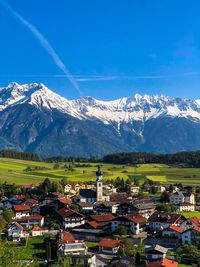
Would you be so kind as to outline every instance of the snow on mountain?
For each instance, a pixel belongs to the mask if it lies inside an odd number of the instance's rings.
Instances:
[[[44,85],[35,83],[22,85],[12,82],[6,87],[0,88],[0,111],[13,106],[27,102],[28,103],[36,106],[40,109],[55,109],[79,119],[99,119],[105,124],[109,124],[112,122],[117,122],[119,124],[123,122],[144,121],[164,115],[168,115],[174,117],[184,117],[194,120],[200,120],[200,100],[196,100],[173,98],[163,95],[145,95],[135,94],[130,97],[126,97],[111,101],[103,101],[97,100],[91,97],[82,97],[75,100],[68,100],[53,92]]]

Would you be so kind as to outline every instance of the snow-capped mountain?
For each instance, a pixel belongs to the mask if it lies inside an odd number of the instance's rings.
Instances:
[[[90,156],[106,154],[117,151],[126,151],[143,150],[159,152],[169,152],[183,150],[193,150],[200,149],[200,100],[194,100],[177,98],[161,95],[143,95],[135,94],[130,97],[126,97],[111,101],[103,101],[97,100],[91,97],[82,97],[75,100],[69,100],[62,97],[50,90],[43,84],[34,83],[21,85],[13,82],[6,87],[0,88],[0,148],[10,147],[28,151],[34,151],[44,156],[55,155],[75,155]]]

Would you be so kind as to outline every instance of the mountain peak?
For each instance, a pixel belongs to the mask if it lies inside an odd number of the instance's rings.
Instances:
[[[0,88],[0,110],[3,110],[9,107],[27,102],[28,104],[37,106],[40,109],[56,109],[64,113],[80,119],[97,119],[106,124],[113,122],[122,123],[120,122],[145,121],[157,117],[164,114],[169,116],[178,117],[188,117],[200,120],[200,101],[196,100],[196,101],[187,99],[175,98],[163,95],[150,95],[146,94],[142,95],[137,93],[129,97],[126,97],[110,101],[102,101],[89,96],[85,97],[81,97],[75,100],[68,100],[51,91],[44,83],[19,84],[15,82],[10,82],[7,87]]]

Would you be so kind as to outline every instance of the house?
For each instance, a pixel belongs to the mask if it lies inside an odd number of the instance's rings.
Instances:
[[[38,199],[32,198],[30,198],[26,200],[25,204],[29,205],[32,211],[32,214],[36,213],[39,214],[40,212],[40,207]]]
[[[124,256],[117,256],[113,258],[112,258],[108,265],[108,266],[113,267],[120,267],[135,266],[135,258],[132,258]]]
[[[83,228],[84,229],[83,232],[86,233],[92,233],[90,234],[94,233],[95,234],[101,232],[103,228],[104,227],[95,221],[90,221],[86,222],[86,223]]]
[[[71,199],[63,197],[61,198],[55,199],[55,200],[51,202],[48,206],[51,206],[49,207],[53,208],[54,212],[55,211],[61,210],[60,209],[65,207],[69,207],[72,203]]]
[[[20,222],[20,224],[27,228],[31,228],[36,225],[39,225],[41,228],[44,224],[44,217],[39,214],[35,214],[33,215],[22,217],[18,219],[17,218],[17,222]]]
[[[105,229],[106,229],[106,225],[105,227],[101,225],[95,221],[89,221],[84,224],[84,225],[73,229],[73,232],[78,234],[79,238],[85,238],[85,236],[89,236],[89,235],[94,237],[95,236],[99,233],[103,232],[101,231]]]
[[[167,253],[168,249],[162,246],[158,245],[154,245],[150,247],[145,249],[146,259],[148,263],[152,261],[159,260],[165,258]]]
[[[14,215],[14,219],[20,219],[21,217],[30,216],[31,210],[30,206],[28,205],[14,205],[13,208]]]
[[[103,240],[102,238],[98,244],[99,250],[99,252],[104,253],[112,254],[116,254],[118,251],[119,250],[121,241],[120,240],[116,240],[108,238],[103,238]]]
[[[69,232],[63,231],[59,234],[58,239],[58,252],[57,250],[58,257],[63,257],[67,255],[77,255],[81,254],[86,255],[87,253],[87,247],[83,240],[76,240],[75,237]]]
[[[94,205],[92,203],[86,202],[87,203],[83,202],[80,202],[76,204],[80,207],[79,208],[80,212],[84,214],[89,214],[93,213]]]
[[[166,191],[166,187],[160,184],[155,185],[156,189],[157,187],[157,192],[158,192],[162,193]]]
[[[136,214],[138,210],[133,206],[133,204],[125,202],[124,203],[120,203],[118,206],[117,211],[117,215],[121,215],[132,214],[135,212]]]
[[[188,202],[181,202],[174,207],[176,207],[176,211],[179,212],[185,211],[188,212],[194,212],[195,210],[195,205]]]
[[[89,203],[93,203],[97,201],[96,195],[96,191],[92,189],[80,189],[79,194],[80,198],[80,202]]]
[[[42,228],[40,226],[37,225],[33,226],[33,227],[31,231],[31,235],[34,236],[40,236],[44,233],[42,233]]]
[[[200,219],[197,217],[193,217],[189,218],[182,222],[180,226],[185,229],[189,229],[194,227],[195,226],[199,226],[200,224]]]
[[[147,263],[147,267],[178,267],[178,262],[174,261],[175,260],[170,260],[166,258],[162,258],[164,259],[154,261],[149,263],[148,265]]]
[[[118,217],[112,221],[111,228],[113,233],[114,232],[118,230],[120,226],[125,226],[128,232],[130,232],[137,235],[138,234],[144,231],[146,226],[146,218],[143,217],[139,215],[123,215],[125,216]]]
[[[117,188],[112,184],[105,184],[107,185],[103,185],[103,190],[108,192],[109,194],[116,193],[117,192]]]
[[[66,184],[64,188],[64,192],[67,193],[74,194],[78,193],[80,189],[93,189],[94,187],[94,185],[93,184],[79,183],[81,184],[77,183],[76,184],[74,183],[68,183],[70,184]]]
[[[108,226],[109,228],[112,222],[112,221],[117,217],[112,214],[102,214],[100,215],[91,215],[90,217],[90,221],[94,221],[100,225],[101,227],[105,227]]]
[[[25,239],[29,236],[29,233],[28,232],[24,230],[23,226],[16,222],[14,222],[8,229],[8,239],[12,240],[13,241],[21,241]]]
[[[179,214],[172,214],[164,212],[157,212],[157,211],[153,213],[148,220],[149,225],[149,229],[152,231],[159,231],[167,228],[172,225],[180,226],[186,219],[183,215]]]
[[[58,209],[57,213],[61,221],[64,228],[65,229],[71,228],[78,227],[85,224],[85,219],[84,215],[72,209],[68,208],[63,208],[59,210]]]
[[[119,204],[115,202],[105,201],[103,202],[96,202],[94,205],[95,212],[99,214],[108,214],[113,213],[111,214],[116,214],[118,209]]]
[[[98,266],[96,264],[96,255],[94,254],[87,255],[89,254],[85,255],[70,255],[71,263],[69,266],[72,267],[79,266],[80,262],[82,262],[84,267],[94,267]],[[100,266],[105,266],[103,265],[102,265]]]
[[[71,194],[75,193],[77,193],[72,190],[72,185],[70,184],[66,184],[64,188],[64,192],[67,193],[73,193]]]
[[[185,229],[181,227],[173,225],[170,226],[162,231],[162,236],[165,237],[170,237],[177,238],[181,240],[182,238],[182,233],[185,232]]]
[[[120,204],[124,203],[128,203],[132,201],[132,196],[130,194],[124,193],[114,193],[110,195],[110,201],[115,202]]]
[[[195,205],[195,195],[191,192],[187,192],[185,193],[183,192],[178,191],[176,192],[169,197],[169,204],[172,205],[176,206],[177,205],[181,203],[185,202]]]
[[[200,227],[198,226],[194,226],[191,230],[190,228],[191,232],[191,243],[198,246],[200,245]]]
[[[133,204],[135,211],[136,212],[140,215],[146,218],[147,220],[155,211],[155,206],[156,206],[154,202],[148,199],[143,199],[141,200],[136,200]]]
[[[22,204],[25,200],[25,195],[16,195],[14,196],[9,198],[9,200],[12,204],[17,205],[18,205]]]
[[[140,189],[140,187],[133,184],[131,185],[129,185],[127,189],[127,193],[130,194],[137,195],[139,193]]]

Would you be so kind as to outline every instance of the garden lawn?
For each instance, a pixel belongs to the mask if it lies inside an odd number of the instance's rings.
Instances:
[[[14,249],[15,250],[17,255],[19,255],[19,259],[22,260],[30,260],[34,259],[41,262],[45,260],[46,253],[45,246],[45,241],[43,236],[41,237],[29,237],[28,240],[26,247],[24,246],[15,246]]]
[[[197,217],[200,218],[200,212],[179,212],[179,214],[181,214],[187,218],[193,217]]]

